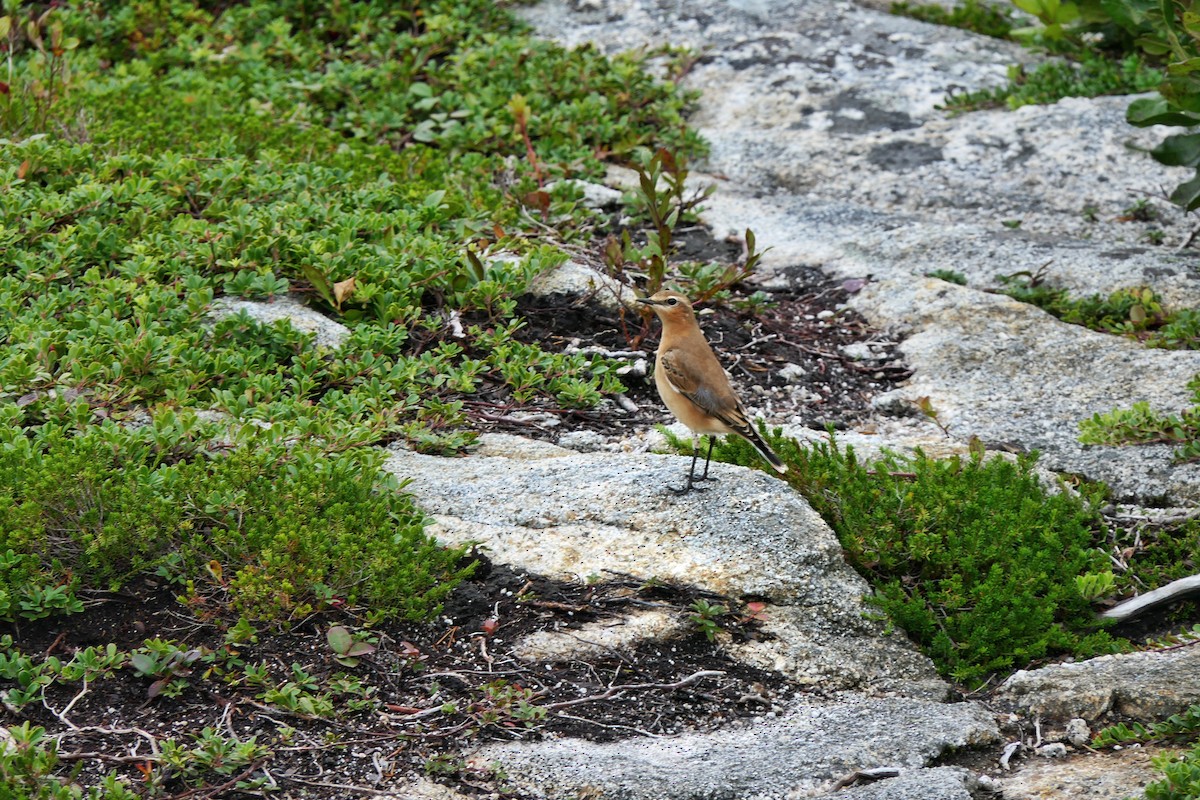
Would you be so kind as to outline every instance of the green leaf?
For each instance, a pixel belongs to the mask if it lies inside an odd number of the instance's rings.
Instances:
[[[1170,196],[1171,201],[1188,211],[1194,210],[1200,206],[1200,173],[1190,180],[1177,186]]]
[[[327,632],[327,641],[332,650],[339,655],[347,655],[350,651],[354,643],[353,637],[348,629],[343,626],[333,626]]]
[[[333,286],[327,275],[317,266],[313,264],[301,264],[299,269],[325,302],[332,307],[337,306],[333,291]]]
[[[1151,151],[1151,155],[1160,163],[1170,166],[1180,166],[1195,167],[1200,164],[1200,134],[1176,134],[1168,137]]]
[[[1200,15],[1194,11],[1188,10],[1183,13],[1182,18],[1182,24],[1184,29],[1188,35],[1195,39],[1200,35]]]
[[[134,653],[130,659],[131,666],[141,675],[145,676],[157,674],[158,666],[158,660],[154,655],[146,653]]]
[[[1080,14],[1078,6],[1072,2],[1068,2],[1062,4],[1055,13],[1055,21],[1059,23],[1065,23],[1073,21],[1079,18]]]
[[[1100,0],[1101,12],[1111,18],[1112,21],[1125,30],[1131,32],[1141,30],[1151,16],[1157,12],[1156,3],[1145,0]]]
[[[1200,115],[1194,115],[1178,111],[1169,101],[1162,97],[1135,99],[1127,109],[1126,118],[1130,124],[1140,127],[1155,125],[1193,126],[1200,123]]]
[[[368,642],[362,641],[355,641],[346,652],[345,655],[349,657],[356,657],[370,654],[376,652],[376,647]]]
[[[1167,68],[1169,74],[1175,76],[1181,76],[1200,71],[1200,57],[1194,57],[1182,61],[1178,61],[1170,63]]]

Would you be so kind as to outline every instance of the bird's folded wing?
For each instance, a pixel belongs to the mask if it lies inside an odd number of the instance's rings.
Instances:
[[[737,398],[726,385],[727,381],[723,372],[719,372],[719,380],[713,379],[706,381],[690,360],[677,350],[670,350],[658,356],[669,383],[672,387],[706,413],[735,429],[746,427],[747,423]],[[714,365],[715,369],[720,370],[719,365]]]

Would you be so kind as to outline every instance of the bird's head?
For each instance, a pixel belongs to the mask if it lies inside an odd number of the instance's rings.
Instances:
[[[686,296],[677,292],[664,290],[646,298],[638,298],[637,302],[648,305],[664,322],[675,319],[691,319],[693,315],[692,305]]]

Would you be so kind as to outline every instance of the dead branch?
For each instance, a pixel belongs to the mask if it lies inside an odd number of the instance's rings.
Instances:
[[[1164,586],[1124,602],[1104,612],[1100,616],[1105,619],[1126,620],[1138,615],[1151,608],[1194,594],[1200,593],[1200,574],[1176,580]]]
[[[673,690],[683,688],[705,678],[725,675],[724,671],[712,670],[701,670],[679,681],[672,683],[647,683],[614,685],[601,694],[548,704],[542,707],[549,711],[565,708],[585,703],[594,702],[610,699],[627,691],[640,690]]]

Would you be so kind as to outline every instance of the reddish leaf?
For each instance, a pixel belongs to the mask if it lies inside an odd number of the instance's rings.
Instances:
[[[549,211],[550,205],[550,195],[544,191],[534,191],[526,194],[522,199],[524,205],[537,209],[543,212]]]
[[[376,647],[368,642],[360,641],[355,641],[344,655],[353,657],[371,654],[376,651]]]

